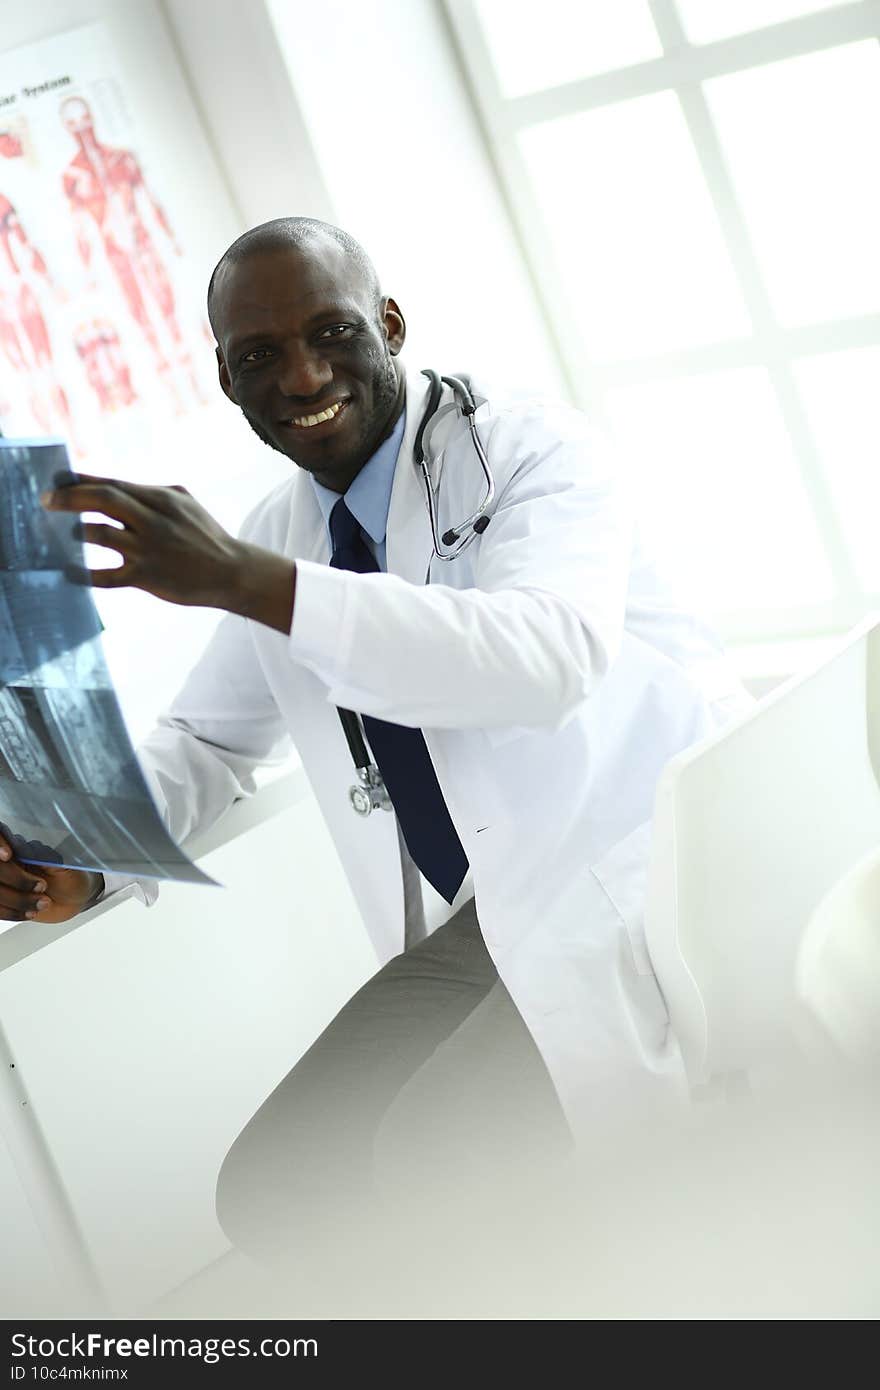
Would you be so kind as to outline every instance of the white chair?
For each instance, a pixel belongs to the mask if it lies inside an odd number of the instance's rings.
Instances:
[[[880,845],[880,621],[875,617],[847,637],[833,656],[811,673],[794,679],[759,703],[749,715],[669,762],[661,778],[656,799],[645,925],[647,944],[693,1087],[792,1057],[796,1049],[795,967],[801,938],[814,911],[839,881]]]
[[[875,1067],[880,1059],[880,848],[876,848],[857,863],[826,895],[807,924],[796,962],[796,993],[807,1009],[812,1026],[806,1043],[814,1045],[816,1026],[833,1047],[835,1054],[853,1062]]]

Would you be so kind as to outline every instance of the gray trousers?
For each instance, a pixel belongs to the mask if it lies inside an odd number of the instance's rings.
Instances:
[[[328,1289],[350,1265],[354,1246],[376,1240],[408,1201],[447,1200],[464,1180],[473,1189],[486,1176],[569,1152],[570,1135],[546,1068],[484,946],[472,899],[432,935],[391,961],[353,997],[261,1107],[230,1149],[217,1182],[218,1219],[232,1244],[261,1263],[306,1275],[311,1291],[324,1273]]]

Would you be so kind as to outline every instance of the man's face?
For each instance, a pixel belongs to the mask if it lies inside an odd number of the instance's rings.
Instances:
[[[305,248],[283,247],[255,252],[222,271],[215,288],[212,312],[217,337],[221,387],[240,408],[258,436],[335,491],[344,492],[395,422],[402,405],[402,378],[394,360],[403,343],[406,327],[393,299],[378,304],[362,272],[334,242],[320,242]]]

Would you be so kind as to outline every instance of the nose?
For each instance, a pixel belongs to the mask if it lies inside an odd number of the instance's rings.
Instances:
[[[333,374],[331,365],[319,355],[307,347],[290,347],[283,355],[277,380],[278,387],[284,396],[293,399],[301,400],[305,403],[320,396],[332,380]]]

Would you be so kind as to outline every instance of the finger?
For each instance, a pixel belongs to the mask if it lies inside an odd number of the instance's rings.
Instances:
[[[125,563],[123,565],[92,570],[81,566],[69,565],[64,570],[65,577],[72,583],[79,586],[109,589],[137,585],[132,565]]]
[[[165,515],[178,515],[180,511],[179,496],[191,497],[188,489],[181,485],[173,485],[161,486],[127,483],[122,486],[129,491],[134,498],[141,502],[144,506],[157,511]]]
[[[137,587],[135,578],[128,565],[89,571],[91,585],[96,588],[111,589],[132,586]]]
[[[103,478],[79,473],[75,483],[55,491],[54,497],[66,496],[84,486],[111,487],[119,493],[125,494],[148,510],[158,511],[163,514],[176,514],[179,510],[179,495],[189,496],[188,490],[181,485],[159,486],[133,483],[124,480]],[[105,510],[102,508],[82,508],[82,510]]]
[[[98,512],[135,529],[149,518],[149,509],[118,485],[89,484],[72,486],[43,494],[41,500],[46,510],[68,512]]]
[[[11,860],[0,865],[0,890],[9,890],[21,892],[45,891],[47,884],[46,878],[41,869],[31,870],[21,865],[15,860]]]
[[[0,885],[0,913],[9,912],[23,915],[27,911],[39,911],[51,906],[51,900],[46,893],[21,893],[4,886]]]
[[[124,556],[128,556],[132,538],[132,533],[120,527],[101,523],[82,523],[77,529],[76,533],[79,539],[87,543],[96,545],[113,550]]]

